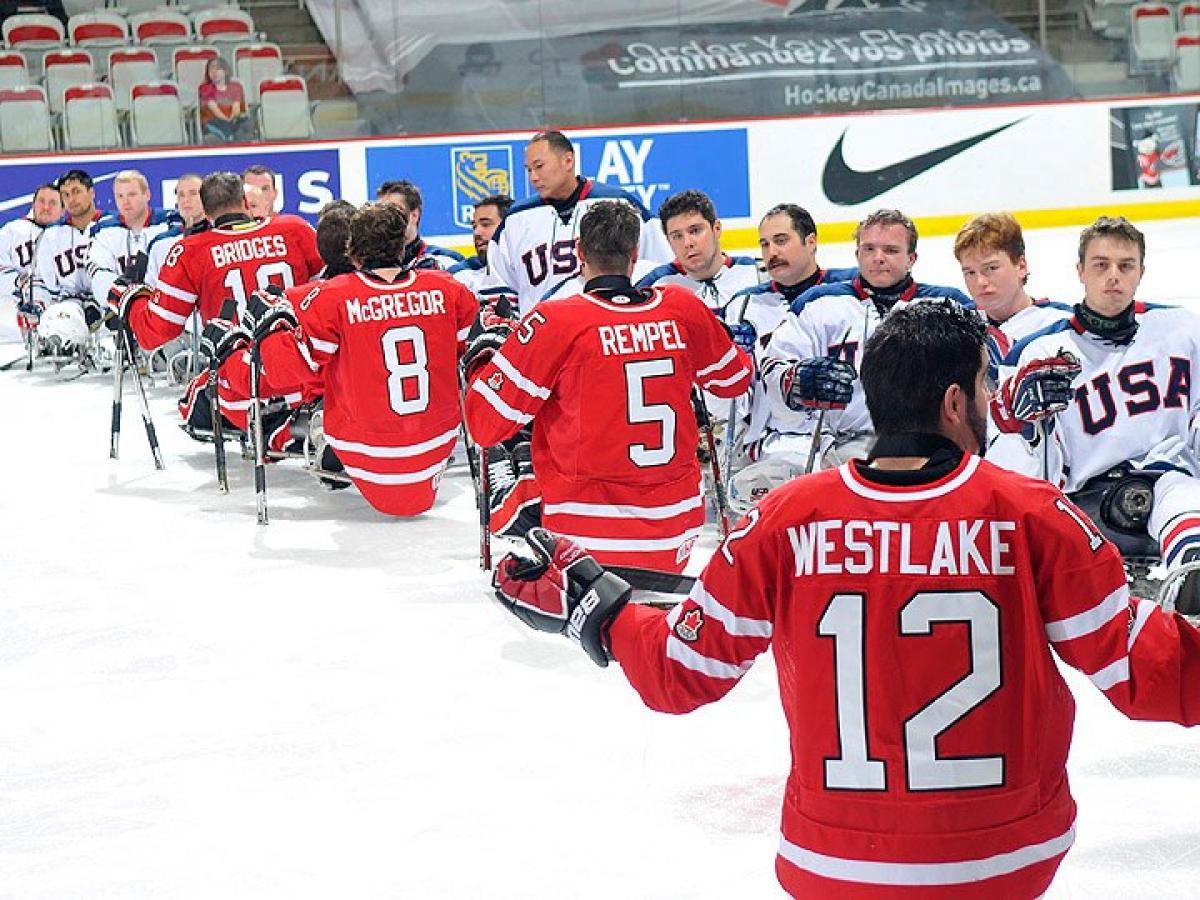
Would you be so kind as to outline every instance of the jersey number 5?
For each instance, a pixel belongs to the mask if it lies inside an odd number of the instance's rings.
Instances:
[[[673,459],[675,452],[676,412],[669,404],[648,404],[645,397],[645,383],[648,379],[674,376],[674,361],[670,358],[626,362],[624,366],[627,392],[627,420],[631,425],[654,423],[660,426],[660,436],[657,447],[644,444],[630,444],[627,451],[630,459],[637,467],[644,468],[666,465]]]
[[[970,665],[968,673],[937,697],[930,700],[904,723],[904,748],[909,791],[953,790],[992,787],[1004,785],[1004,756],[941,758],[937,752],[937,738],[993,694],[1001,685],[999,609],[985,594],[977,591],[916,593],[900,611],[899,628],[901,635],[930,635],[936,623],[966,623]],[[862,594],[837,594],[832,598],[818,624],[818,635],[834,639],[836,699],[840,756],[825,759],[825,787],[831,790],[885,791],[888,785],[884,760],[869,757],[867,733],[865,598]]]

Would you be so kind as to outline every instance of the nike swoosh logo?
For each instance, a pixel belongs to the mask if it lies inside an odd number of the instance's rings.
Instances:
[[[871,200],[1022,121],[1020,119],[985,132],[875,170],[861,171],[851,168],[844,159],[843,150],[846,131],[839,137],[826,162],[822,177],[822,187],[829,201],[841,205],[855,205]]]

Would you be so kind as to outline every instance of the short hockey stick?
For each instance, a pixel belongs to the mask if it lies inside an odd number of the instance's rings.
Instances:
[[[118,459],[121,427],[124,368],[126,363],[124,341],[119,334],[115,344],[113,366],[113,384],[110,435],[110,459]]]
[[[707,448],[722,540],[729,534],[729,509],[716,448],[711,418],[703,395],[699,388],[694,386],[692,392],[692,402]]]
[[[260,346],[256,340],[252,347],[250,357],[250,386],[251,390],[250,407],[254,453],[254,477],[258,525],[265,525],[269,523],[266,493],[266,482],[265,469],[267,454],[263,441],[262,414],[260,392],[261,364]]]
[[[130,367],[141,414],[156,469],[163,470],[164,466],[161,452],[151,415],[145,386],[137,364],[135,351],[136,343],[128,323],[121,321],[118,344],[124,339],[126,364]]]
[[[210,421],[214,444],[214,454],[219,492],[228,494],[229,489],[227,461],[224,443],[223,422],[219,399],[219,359],[215,356],[209,361],[205,392],[210,405]],[[236,315],[237,305],[235,300],[229,298],[219,311],[219,318],[229,322]],[[193,361],[199,359],[199,343],[194,339],[193,346]],[[194,315],[193,324],[195,330],[199,327],[198,315]],[[193,337],[198,339],[199,331],[194,330]]]

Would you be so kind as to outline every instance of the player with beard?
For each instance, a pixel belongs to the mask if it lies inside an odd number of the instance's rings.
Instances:
[[[449,272],[469,288],[477,293],[486,286],[488,281],[487,264],[487,254],[489,242],[513,203],[512,198],[505,195],[491,195],[475,203],[472,219],[472,237],[476,255],[449,268]]]
[[[1129,595],[1119,553],[1055,487],[980,460],[988,401],[986,335],[982,319],[950,300],[900,305],[871,333],[863,357],[863,384],[877,436],[868,458],[792,481],[761,500],[719,546],[684,602],[669,611],[629,602],[631,588],[567,539],[536,528],[527,539],[533,559],[507,556],[496,567],[493,584],[499,601],[534,629],[568,635],[602,667],[614,658],[647,707],[682,714],[728,695],[760,654],[772,649],[789,735],[790,762],[775,871],[786,893],[796,897],[918,897],[924,900],[1008,900],[1043,896],[1074,839],[1076,812],[1066,773],[1075,705],[1055,657],[1086,675],[1115,707],[1130,718],[1200,724],[1200,632],[1182,618]]]
[[[408,224],[405,234],[405,263],[422,260],[418,265],[448,270],[463,262],[464,258],[456,251],[427,243],[420,235],[419,231],[423,208],[423,197],[416,185],[406,180],[397,180],[383,182],[376,191],[376,202],[393,204],[401,210]]]
[[[31,207],[27,215],[10,221],[0,228],[0,298],[12,297],[17,306],[17,322],[23,337],[35,329],[41,309],[31,301],[31,284],[34,256],[40,240],[46,229],[57,222],[63,216],[63,206],[57,187],[52,184],[43,184],[35,189]]]

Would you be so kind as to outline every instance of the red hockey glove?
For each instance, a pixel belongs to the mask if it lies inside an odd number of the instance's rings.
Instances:
[[[606,571],[576,544],[541,528],[532,528],[524,539],[535,556],[532,560],[509,554],[500,560],[493,574],[493,589],[500,602],[527,625],[538,630],[565,635],[578,643],[598,666],[607,666],[610,657],[604,644],[609,625],[629,600],[631,588],[624,580]]]
[[[1057,356],[1032,360],[1003,382],[993,396],[990,405],[991,417],[1002,433],[1031,435],[1031,426],[1067,408],[1073,396],[1072,381],[1082,371],[1079,362],[1069,353],[1062,352]]]

